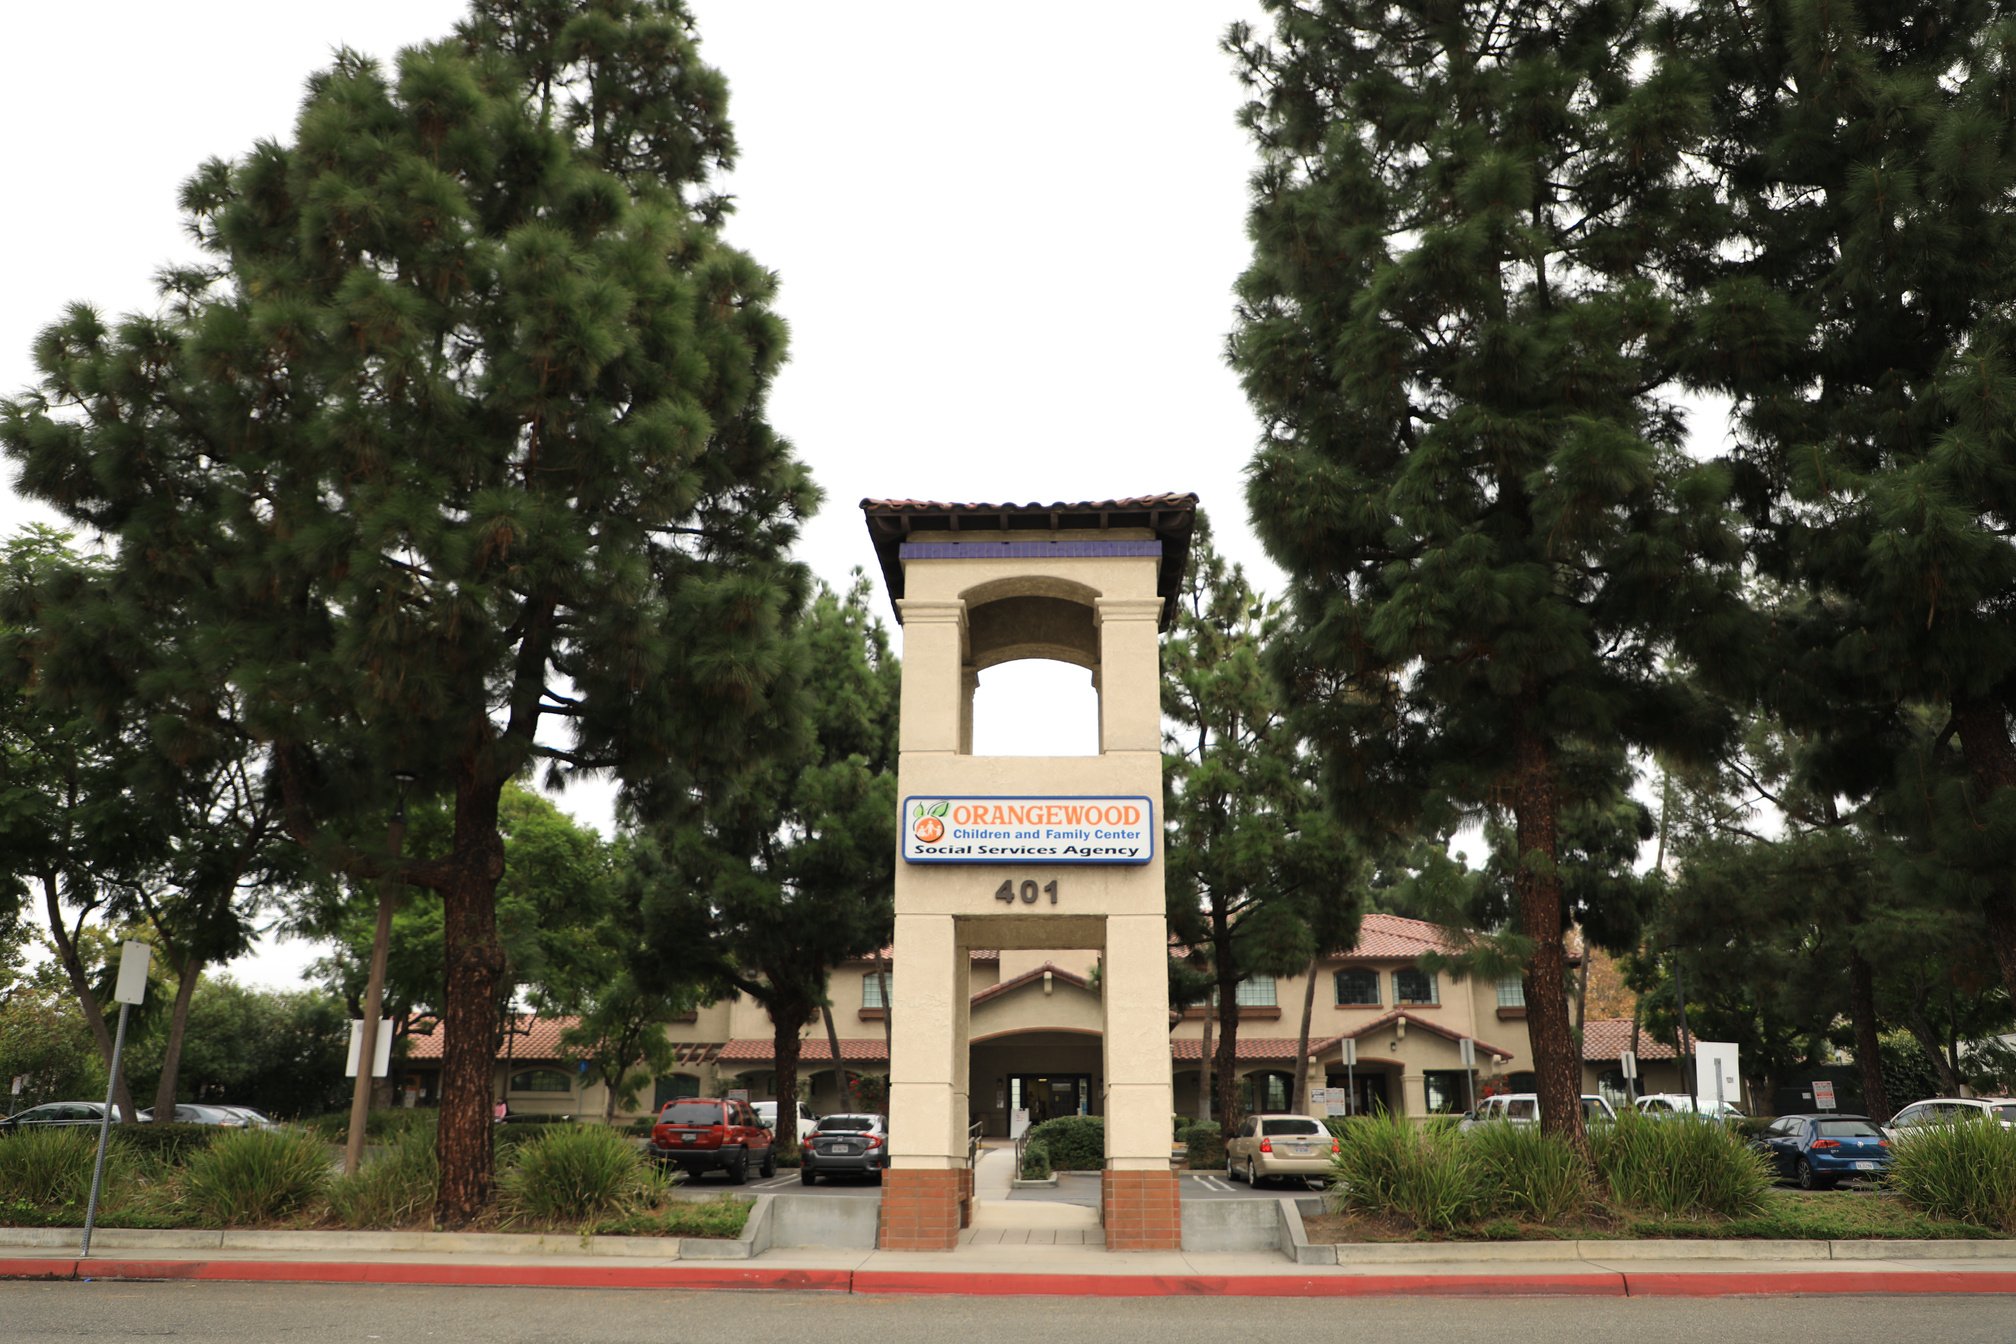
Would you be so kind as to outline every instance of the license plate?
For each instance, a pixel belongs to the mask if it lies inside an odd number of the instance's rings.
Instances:
[[[691,1143],[697,1141],[697,1136],[690,1134],[682,1134],[677,1136],[680,1143]]]
[[[1300,1145],[1287,1146],[1286,1150],[1289,1156],[1298,1157],[1306,1157],[1311,1155],[1312,1151],[1311,1147]]]
[[[852,1154],[857,1151],[854,1145],[848,1144],[839,1144],[834,1147],[833,1151],[837,1154]]]
[[[1876,1168],[1878,1164],[1874,1161],[1858,1160],[1853,1163],[1854,1169],[1859,1170],[1871,1170]]]

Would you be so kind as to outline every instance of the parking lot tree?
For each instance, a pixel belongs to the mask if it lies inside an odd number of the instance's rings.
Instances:
[[[1653,3],[1565,0],[1523,4],[1269,0],[1271,33],[1235,25],[1227,43],[1253,96],[1243,116],[1259,152],[1231,359],[1264,428],[1247,484],[1256,530],[1288,575],[1293,628],[1280,653],[1339,814],[1386,834],[1445,831],[1465,811],[1509,815],[1515,839],[1515,929],[1531,945],[1523,977],[1544,1124],[1581,1145],[1580,1062],[1570,1025],[1565,969],[1561,839],[1567,765],[1585,749],[1712,750],[1722,733],[1718,715],[1689,674],[1737,660],[1739,538],[1728,517],[1726,473],[1688,458],[1673,376],[1683,302],[1667,284],[1677,267],[1716,242],[1714,200],[1686,180],[1686,154],[1701,133],[1707,90],[1667,46],[1671,20]]]
[[[104,1096],[107,1064],[98,1051],[65,971],[52,955],[34,965],[21,967],[13,976],[0,976],[0,1080],[22,1079],[22,1092],[0,1094],[0,1112],[10,1112],[48,1101]]]
[[[772,1021],[776,1097],[780,1098],[776,1140],[787,1150],[794,1145],[801,1032],[819,1015],[832,969],[885,948],[892,934],[897,805],[895,773],[900,670],[882,623],[870,612],[868,584],[858,572],[846,594],[820,588],[790,642],[792,696],[776,698],[773,712],[748,740],[752,768],[728,788],[693,792],[685,804],[649,824],[637,864],[647,933],[647,989],[697,982],[744,993],[764,1007]]]
[[[1817,737],[1825,790],[1858,804],[1890,784],[1920,707],[1931,707],[1938,750],[1919,753],[1916,828],[1945,869],[1940,884],[1976,905],[2006,989],[2016,993],[2016,751],[2010,725],[2016,669],[2016,555],[2007,543],[2016,485],[2008,466],[2016,367],[2009,313],[2016,286],[2016,124],[2008,114],[2016,67],[2016,28],[2005,6],[1974,0],[1861,0],[1846,5],[1711,0],[1689,7],[1679,40],[1706,77],[1711,115],[1699,158],[1731,205],[1726,235],[1691,282],[1703,298],[1689,380],[1734,399],[1734,445],[1758,570],[1790,592],[1774,619],[1785,640],[1767,702],[1793,726]]]
[[[438,1219],[466,1226],[494,1196],[489,1097],[505,958],[494,901],[505,863],[498,807],[506,785],[534,769],[664,779],[668,760],[696,785],[736,769],[748,728],[764,716],[788,615],[804,600],[807,579],[785,553],[818,494],[763,409],[786,345],[772,274],[723,239],[728,203],[710,185],[735,154],[722,76],[700,59],[691,17],[680,0],[477,0],[452,36],[380,62],[346,50],[311,80],[291,135],[200,166],[180,198],[203,259],[164,274],[161,310],[109,322],[81,304],[66,311],[37,341],[38,383],[0,408],[0,437],[26,492],[112,544],[114,606],[65,645],[37,649],[42,675],[74,678],[86,697],[171,702],[191,729],[227,730],[201,713],[232,690],[244,718],[230,728],[259,746],[294,840],[353,881],[376,882],[390,866],[378,825],[397,770],[415,773],[414,796],[448,799],[453,838],[443,853],[401,864],[401,878],[442,898],[444,1047]],[[93,635],[130,631],[131,662],[105,659]],[[182,618],[172,631],[150,629],[148,614],[169,603]]]
[[[1283,698],[1263,662],[1263,648],[1280,610],[1250,587],[1240,566],[1227,564],[1215,549],[1207,519],[1200,515],[1163,658],[1164,770],[1168,917],[1172,936],[1189,949],[1196,969],[1209,972],[1214,1056],[1206,1068],[1216,1090],[1215,1118],[1228,1127],[1239,1119],[1238,1059],[1239,987],[1247,978],[1285,976],[1306,969],[1319,953],[1355,942],[1358,918],[1357,850],[1317,789],[1315,762],[1290,723]]]
[[[346,1106],[352,1087],[343,1075],[350,1019],[341,1001],[321,990],[278,990],[244,985],[227,975],[206,975],[191,997],[178,1072],[177,1101],[250,1105],[278,1117],[320,1114]],[[167,1045],[166,1032],[158,1029],[129,1042],[132,1078],[143,1091],[160,1075]]]

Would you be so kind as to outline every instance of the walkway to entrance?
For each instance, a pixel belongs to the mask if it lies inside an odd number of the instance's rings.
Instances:
[[[1105,1239],[1098,1208],[1027,1197],[1029,1192],[1013,1192],[1015,1145],[1003,1142],[983,1146],[975,1167],[971,1225],[959,1234],[960,1245],[1053,1245],[1083,1247],[1104,1247]],[[1011,1193],[1018,1193],[1023,1197],[1011,1199]]]

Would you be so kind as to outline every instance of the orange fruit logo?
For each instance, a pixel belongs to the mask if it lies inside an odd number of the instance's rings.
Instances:
[[[941,801],[930,807],[920,801],[914,805],[911,819],[913,834],[920,843],[928,845],[936,843],[945,837],[946,829],[943,818],[949,809],[949,802]]]

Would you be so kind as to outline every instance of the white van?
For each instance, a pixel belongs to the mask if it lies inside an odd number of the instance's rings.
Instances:
[[[778,1102],[774,1100],[750,1102],[760,1124],[775,1132],[778,1116]],[[797,1131],[801,1137],[811,1130],[818,1118],[804,1102],[798,1102]]]

